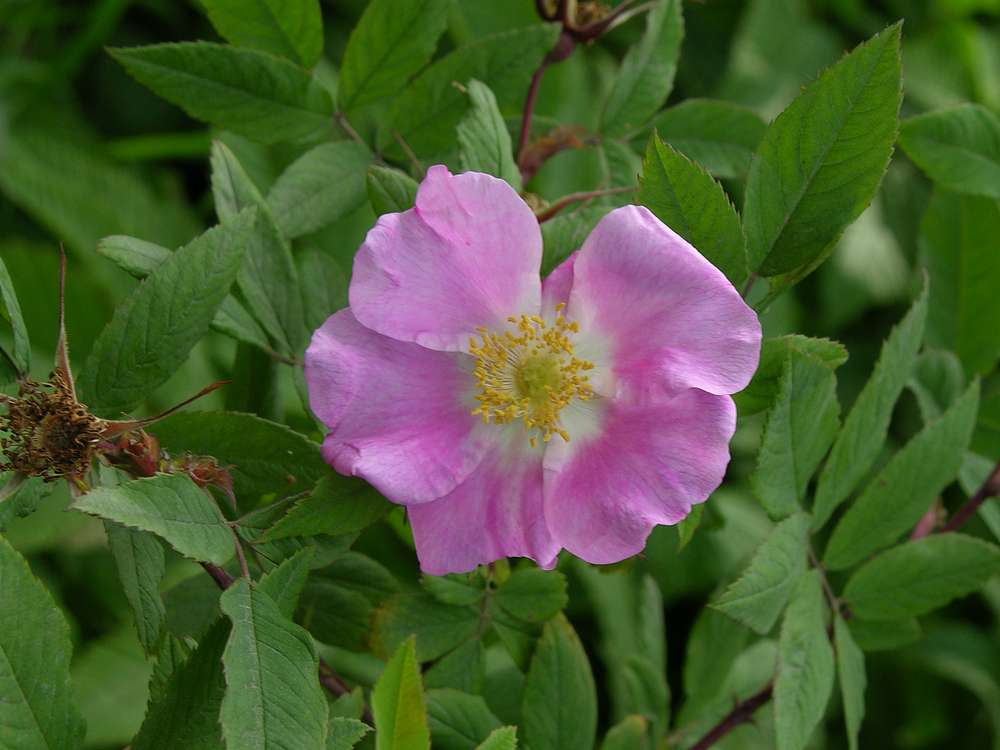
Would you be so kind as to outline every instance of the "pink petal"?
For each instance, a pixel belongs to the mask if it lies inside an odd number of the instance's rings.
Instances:
[[[475,471],[450,494],[430,503],[412,506],[408,510],[422,572],[434,575],[463,572],[508,556],[529,557],[543,567],[553,567],[559,549],[546,525],[543,509],[542,448],[530,449],[525,431],[517,424],[506,428],[494,427],[505,432],[504,444],[492,447]]]
[[[577,255],[573,271],[574,279],[567,315],[580,323],[583,335],[606,341],[617,385],[617,395],[635,401],[656,400],[692,387],[716,394],[731,394],[744,389],[756,369],[759,357],[761,333],[759,320],[724,275],[687,243],[643,207],[627,205],[611,212],[596,226]]]
[[[472,415],[474,379],[471,374],[472,358],[462,354],[440,352],[385,337],[362,326],[347,308],[331,316],[314,335],[305,357],[305,372],[312,411],[331,429],[323,444],[323,456],[339,473],[363,477],[392,501],[403,504],[428,502],[449,493],[475,469],[487,449],[490,429]]]
[[[546,318],[551,318],[555,316],[555,307],[561,303],[566,304],[568,302],[574,279],[573,268],[575,260],[579,253],[574,252],[555,268],[550,273],[542,282],[542,315]]]
[[[641,551],[654,524],[675,524],[687,516],[693,504],[702,502],[721,484],[729,459],[728,443],[735,429],[735,408],[731,398],[689,388],[665,402],[642,406],[620,402],[606,402],[598,434],[564,443],[553,439],[545,453],[545,516],[557,543],[585,561],[601,564],[617,562]]]
[[[381,217],[357,253],[349,291],[350,305],[361,324],[385,335],[438,350],[465,350],[477,327],[504,328],[507,316],[524,313],[537,314],[540,308],[540,265],[542,241],[536,218],[528,206],[506,182],[475,171],[454,176],[442,165],[431,167],[419,189],[414,209]]]

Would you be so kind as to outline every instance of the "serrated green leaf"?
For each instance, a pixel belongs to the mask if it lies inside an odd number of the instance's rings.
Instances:
[[[137,80],[160,96],[185,110],[190,116],[221,127],[262,143],[292,140],[330,130],[332,126],[332,104],[329,94],[310,74],[292,63],[264,52],[205,42],[185,42],[113,49],[109,52]]]
[[[170,257],[172,251],[157,244],[124,235],[114,235],[101,239],[97,246],[97,252],[113,261],[121,268],[138,279],[145,278]],[[265,349],[270,346],[265,333],[237,299],[231,295],[227,295],[220,304],[212,321],[212,328],[237,340]]]
[[[326,750],[352,750],[371,729],[368,725],[356,719],[330,716],[327,731]]]
[[[428,690],[427,697],[428,716],[433,746],[436,750],[473,750],[490,735],[492,731],[500,727],[501,723],[489,709],[483,698],[477,695],[472,695],[451,689]]]
[[[451,688],[472,694],[479,694],[482,690],[485,673],[485,648],[479,639],[471,639],[437,661],[424,675],[425,684],[429,688]]]
[[[305,338],[304,314],[298,274],[288,241],[279,230],[269,206],[231,150],[220,141],[214,141],[211,154],[212,187],[217,213],[224,224],[230,222],[243,211],[254,208],[256,215],[237,282],[248,307],[274,341],[276,350],[294,357]]]
[[[702,503],[692,506],[691,511],[681,522],[676,525],[678,536],[677,552],[679,553],[690,543],[699,527],[706,506]]]
[[[99,487],[78,498],[73,506],[77,510],[131,527],[156,534],[165,540],[180,553],[195,560],[221,565],[227,562],[234,554],[234,538],[213,499],[184,474],[159,474],[153,477],[133,480],[120,485]]]
[[[752,157],[766,129],[765,123],[754,111],[729,102],[698,99],[687,99],[682,102],[659,113],[652,122],[652,127],[664,142],[700,165],[717,178],[742,178],[748,173]]]
[[[834,622],[834,642],[836,653],[837,669],[841,692],[849,745],[850,750],[858,750],[858,733],[865,714],[865,693],[867,682],[865,668],[864,654],[855,642],[848,625],[840,616],[836,616]]]
[[[506,726],[494,730],[475,750],[516,750],[517,746],[516,727],[512,726]]]
[[[192,348],[207,332],[218,309],[239,271],[255,214],[249,212],[238,215],[229,225],[213,228],[175,252],[152,272],[115,310],[115,315],[96,340],[78,381],[81,399],[97,412],[116,417],[144,400],[153,389],[167,381],[183,364]]]
[[[377,562],[360,554],[347,553],[311,576],[303,593],[297,619],[321,642],[356,651],[365,650],[368,644],[374,609],[395,593],[398,587],[392,575]]]
[[[726,615],[706,607],[699,614],[688,637],[684,662],[683,679],[685,698],[685,714],[710,704],[718,698],[738,656],[743,652],[750,634],[749,630]]]
[[[13,338],[13,346],[10,352],[0,352],[0,384],[10,381],[29,372],[31,363],[31,347],[29,337],[10,275],[2,259],[0,259],[0,318],[5,319],[11,326]],[[11,371],[8,378],[5,374],[11,363],[16,367],[18,371]]]
[[[259,588],[254,589],[246,579],[239,579],[222,594],[219,606],[232,623],[231,632],[222,658],[227,686],[221,708],[220,719],[227,747],[245,749],[278,747],[283,746],[322,747],[326,734],[327,704],[318,680],[318,659],[311,639],[306,631],[283,616],[277,604]]]
[[[827,339],[813,338],[795,334],[765,339],[762,344],[759,365],[749,385],[742,391],[733,397],[742,416],[748,416],[770,408],[779,391],[780,382],[788,356],[793,353],[810,356],[824,362],[829,369],[834,370],[848,360],[848,353],[844,346],[838,342]]]
[[[415,180],[404,173],[392,168],[379,166],[373,166],[368,169],[367,180],[367,191],[372,208],[377,216],[389,213],[401,212],[412,208],[415,202],[418,185]]]
[[[391,660],[387,664],[372,693],[372,705],[375,721],[377,750],[430,750],[430,740],[424,698],[419,669],[417,663],[414,639],[409,639],[399,647]]]
[[[309,574],[311,564],[316,552],[314,548],[307,547],[300,550],[282,562],[262,577],[257,584],[258,589],[270,597],[274,602],[283,616],[290,619],[294,613]]]
[[[26,562],[4,538],[0,536],[0,744],[7,750],[59,750],[81,746],[85,729],[84,723],[73,703],[69,671],[71,647],[66,620],[48,592],[32,574]]]
[[[955,354],[946,350],[929,349],[922,352],[916,361],[913,373],[907,385],[916,397],[923,421],[927,423],[939,418],[961,394],[965,385],[965,379],[961,363]]]
[[[423,592],[416,594],[403,594],[388,602],[378,615],[375,625],[376,652],[390,653],[411,636],[415,636],[417,657],[422,662],[438,658],[473,636],[479,623],[479,613],[477,607],[444,605]]]
[[[815,728],[823,717],[834,684],[834,655],[826,632],[824,599],[820,581],[821,571],[814,570],[800,578],[798,587],[789,604],[782,627],[779,642],[778,670],[774,688],[775,724],[778,750],[801,750],[805,748]]]
[[[639,201],[646,206],[662,221],[679,234],[726,275],[734,285],[742,285],[748,276],[742,231],[738,215],[721,186],[704,169],[663,142],[654,133],[647,147],[639,183]]]
[[[755,552],[746,570],[711,606],[763,635],[768,633],[774,625],[806,567],[807,539],[810,518],[806,513],[796,513],[778,524],[765,541]]]
[[[646,30],[639,42],[629,49],[622,62],[621,69],[605,105],[601,120],[601,131],[610,135],[624,135],[640,127],[664,104],[671,91],[684,32],[684,25],[680,0],[659,0],[647,14]]]
[[[314,65],[321,56],[323,47],[323,28],[319,0],[206,0],[201,1],[212,24],[224,38],[235,45],[257,49],[283,56],[306,67]]]
[[[995,238],[1000,235],[1000,206],[995,199],[959,195],[938,189],[932,197],[920,225],[919,247],[930,276],[930,298],[928,310],[926,337],[929,345],[954,350],[959,357],[967,374],[987,373],[995,367],[1000,351],[1000,299],[994,292],[1000,282],[1000,252],[996,251]]]
[[[854,640],[864,651],[881,651],[895,649],[918,641],[922,635],[920,624],[916,618],[910,618],[883,621],[875,620],[868,620],[855,616],[850,620],[849,625]]]
[[[942,417],[928,425],[889,461],[839,521],[825,550],[824,563],[833,570],[846,568],[894,541],[900,535],[914,526],[941,491],[956,478],[974,427],[979,401],[979,384],[975,381]]]
[[[568,602],[565,577],[557,571],[546,571],[536,568],[526,568],[514,572],[495,592],[496,602],[510,614],[527,622],[540,623],[550,619],[565,607]]]
[[[820,528],[862,479],[883,447],[894,405],[907,381],[913,368],[923,335],[928,303],[926,286],[903,319],[893,330],[883,345],[874,370],[845,419],[843,427],[820,474],[813,507],[813,529]]]
[[[421,577],[421,584],[434,598],[443,603],[458,606],[478,604],[483,598],[485,593],[485,583],[476,571],[466,574],[452,574],[441,576],[425,575]]]
[[[524,738],[527,745],[536,750],[576,750],[592,747],[595,740],[597,720],[596,688],[587,656],[574,630],[564,617],[560,616],[546,623],[531,663],[524,687],[522,710]]]
[[[272,541],[295,536],[307,536],[319,534],[337,535],[355,533],[364,529],[384,516],[392,506],[375,489],[361,480],[329,473],[321,478],[311,493],[300,500],[265,533],[262,540]]]
[[[994,113],[980,105],[970,103],[909,118],[902,123],[899,136],[900,144],[910,158],[934,181],[947,189],[966,194],[1000,198],[1000,121]]]
[[[113,261],[123,270],[139,280],[145,278],[170,257],[172,250],[157,244],[136,238],[123,235],[114,235],[100,239],[96,249],[99,254]]]
[[[514,159],[510,135],[491,89],[480,81],[473,79],[468,82],[466,89],[472,105],[457,126],[457,134],[462,168],[467,171],[477,171],[493,175],[506,181],[517,190],[521,190],[521,176]]]
[[[303,308],[305,326],[308,331],[315,331],[330,316],[348,305],[348,281],[336,262],[326,253],[316,250],[308,250],[297,254],[297,262],[303,297]]]
[[[344,113],[399,93],[410,77],[417,73],[433,55],[439,37],[446,26],[451,0],[418,0],[402,3],[391,0],[375,0],[368,5],[348,41],[339,78],[338,107]]]
[[[189,645],[172,634],[168,634],[161,641],[157,651],[152,673],[149,679],[149,699],[151,704],[164,699],[168,691],[168,685],[174,673],[181,669],[191,655],[192,649]]]
[[[601,750],[646,750],[650,747],[647,740],[648,722],[641,716],[635,715],[628,717],[609,729],[600,747]]]
[[[362,205],[366,199],[365,174],[373,156],[367,148],[351,140],[322,144],[308,151],[291,164],[277,179],[267,196],[267,201],[279,229],[285,237],[291,239],[313,232],[339,220]]]
[[[396,140],[401,139],[419,156],[434,156],[453,147],[455,127],[471,105],[467,96],[453,86],[452,81],[481,80],[492,88],[501,109],[516,102],[519,107],[530,77],[545,55],[553,47],[560,29],[555,24],[538,25],[484,37],[457,49],[428,66],[394,101],[385,124],[380,131],[378,141],[380,150],[391,159],[405,159],[405,152]]]
[[[132,745],[133,750],[161,750],[166,747],[181,750],[224,750],[219,721],[219,712],[225,691],[225,682],[221,658],[230,632],[229,622],[218,618],[200,640],[198,646],[184,662],[175,669],[159,695],[151,693],[150,705],[145,719]]]
[[[921,615],[977,589],[1000,571],[1000,549],[994,544],[972,537],[952,532],[932,535],[906,543],[882,553],[856,571],[849,580],[844,590],[843,598],[858,617],[874,620],[894,620]]]
[[[858,217],[873,198],[889,161],[896,135],[901,94],[899,45],[901,28],[898,23],[865,42],[812,82],[768,128],[749,170],[743,216],[750,268],[763,276],[773,276],[811,265],[824,254],[848,224]]]
[[[783,518],[800,509],[809,482],[835,437],[839,424],[839,403],[837,399],[835,374],[824,362],[807,354],[799,354],[793,349],[789,353],[775,402],[769,413],[765,426],[755,472],[751,477],[751,485],[757,497],[773,519]]]
[[[131,607],[140,642],[148,654],[156,652],[165,614],[165,607],[159,592],[159,585],[165,572],[165,558],[162,546],[156,538],[148,533],[132,529],[113,522],[104,522],[105,529],[110,547],[126,597]]]
[[[210,455],[229,468],[237,498],[252,507],[261,496],[274,494],[280,496],[307,491],[321,478],[329,475],[329,468],[322,459],[317,444],[287,427],[250,414],[217,411],[178,413],[159,422],[151,430],[160,441],[162,448],[175,455],[182,455],[186,451],[196,455]]]

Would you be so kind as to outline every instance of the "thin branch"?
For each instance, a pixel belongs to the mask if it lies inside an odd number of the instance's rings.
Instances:
[[[335,115],[335,119],[339,125],[350,138],[366,148],[368,148],[367,144],[357,131],[352,126],[344,113],[338,111]]]
[[[249,581],[251,578],[247,561],[245,554],[243,550],[241,540],[235,527],[231,527],[237,556],[239,563],[242,576]]]
[[[418,177],[422,178],[426,170],[413,150],[398,131],[393,129],[392,134],[395,140],[410,161],[416,172]]]
[[[530,135],[531,123],[540,83],[543,75],[549,64],[547,56],[533,73],[526,97],[523,112],[517,150],[517,158],[518,166],[521,166],[527,147]]]
[[[573,203],[591,200],[595,198],[635,191],[637,187],[630,186],[610,188],[592,191],[572,193],[559,199],[535,215],[540,224],[552,218],[566,207]]]
[[[741,724],[751,721],[754,713],[771,699],[773,692],[773,682],[771,682],[754,695],[739,703],[721,720],[693,746],[688,750],[708,750],[716,742]]]
[[[758,279],[758,275],[755,271],[749,275],[741,292],[741,297],[745,300],[748,296],[753,287]]]
[[[1000,494],[1000,460],[991,473],[977,491],[948,521],[941,530],[941,532],[949,532],[957,530],[969,520],[986,500]]]

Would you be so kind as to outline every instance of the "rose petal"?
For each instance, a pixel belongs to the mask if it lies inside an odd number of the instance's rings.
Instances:
[[[431,167],[419,189],[415,208],[402,213],[382,215],[357,253],[349,291],[350,305],[360,323],[382,334],[438,350],[464,351],[477,327],[502,328],[508,316],[522,313],[537,314],[540,308],[540,284],[539,273],[542,245],[541,234],[533,212],[509,185],[502,180],[480,173],[451,174],[444,165]]]
[[[349,310],[342,310],[329,318],[315,334],[305,356],[305,373],[312,411],[331,429],[323,444],[323,456],[339,473],[363,477],[392,501],[403,504],[429,502],[450,492],[473,471],[483,456],[489,440],[488,428],[471,414],[474,381],[470,371],[473,359],[464,354],[439,352],[377,334],[361,325]]]
[[[573,268],[578,252],[574,252],[555,268],[550,273],[542,282],[542,316],[548,319],[555,316],[555,307],[561,303],[565,304],[568,302],[574,279]]]
[[[559,548],[546,526],[543,508],[542,449],[530,449],[526,432],[518,425],[494,428],[505,433],[504,444],[495,444],[472,474],[448,495],[433,502],[410,507],[408,511],[422,572],[434,575],[464,572],[505,557],[514,556],[531,558],[543,567],[553,567]]]
[[[722,273],[642,206],[624,206],[609,213],[590,234],[573,265],[574,282],[566,314],[580,323],[582,334],[607,343],[618,396],[638,402],[662,399],[692,386],[714,394],[732,394],[746,387],[758,364],[761,334],[759,320]]]
[[[664,402],[643,406],[621,402],[605,402],[598,430],[591,431],[591,436],[574,437],[569,444],[553,439],[545,452],[545,514],[549,528],[560,545],[586,561],[601,564],[616,562],[642,551],[653,525],[677,523],[688,515],[692,504],[703,502],[722,481],[729,459],[728,443],[735,429],[735,409],[732,399],[691,388]]]

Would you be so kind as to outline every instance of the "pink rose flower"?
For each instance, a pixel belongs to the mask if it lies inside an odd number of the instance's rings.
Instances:
[[[434,166],[420,185],[414,209],[381,217],[356,255],[347,308],[332,315],[314,335],[306,354],[306,375],[313,412],[330,428],[322,449],[325,458],[339,473],[363,477],[393,502],[407,506],[421,568],[431,574],[462,572],[506,556],[524,556],[550,568],[562,548],[591,563],[612,563],[640,552],[654,525],[679,523],[721,483],[730,457],[728,445],[735,428],[735,407],[730,395],[745,388],[758,364],[761,330],[756,316],[721,272],[643,207],[630,205],[609,212],[577,252],[541,281],[542,237],[534,214],[507,183],[482,173],[451,174],[444,166]]]

